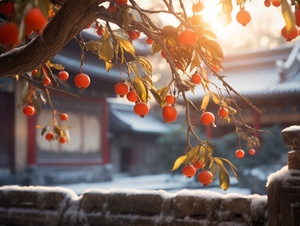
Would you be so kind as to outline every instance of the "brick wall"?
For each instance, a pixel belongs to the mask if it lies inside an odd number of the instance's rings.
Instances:
[[[262,226],[267,225],[267,196],[231,194],[226,195],[202,190],[196,191],[189,191],[183,190],[177,193],[170,193],[163,191],[129,190],[122,189],[100,190],[88,190],[82,196],[77,196],[73,191],[63,188],[39,187],[33,187],[5,186],[0,188],[0,225],[29,226],[39,226],[43,225],[52,226],[56,225],[63,226],[85,226],[89,225],[114,226],[132,225],[145,226],[161,225],[188,226],[200,225],[211,226],[249,226]]]

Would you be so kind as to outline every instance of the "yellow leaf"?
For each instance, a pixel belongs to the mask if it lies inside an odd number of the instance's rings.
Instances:
[[[113,46],[110,39],[109,38],[105,40],[104,40],[102,44],[100,50],[99,48],[98,56],[102,59],[106,61],[111,61],[114,57],[114,51]]]
[[[220,186],[222,189],[222,190],[226,191],[228,189],[230,185],[230,181],[228,173],[222,161],[218,158],[214,158],[214,161],[218,164],[219,168],[219,182]]]
[[[222,9],[224,12],[231,13],[232,12],[233,4],[232,6],[232,1],[230,0],[225,0],[221,3],[224,3],[222,5]]]
[[[45,17],[48,18],[49,9],[50,3],[48,0],[38,0],[37,3],[38,1],[38,6]]]
[[[169,25],[165,26],[162,30],[162,35],[166,37],[177,37],[178,33],[178,32],[177,28],[176,28],[172,26]]]
[[[101,43],[99,41],[91,40],[92,41],[88,41],[85,45],[86,50],[87,50],[93,53],[98,55],[98,51],[99,51],[101,47]]]
[[[202,111],[206,111],[206,109],[208,105],[210,98],[210,93],[208,93],[203,97],[201,107],[200,108]]]
[[[184,156],[182,156],[178,157],[174,163],[172,170],[173,171],[177,169],[185,162],[186,158],[185,154]]]
[[[195,145],[187,154],[187,156],[186,163],[190,163],[194,161],[196,159],[202,162],[203,163],[205,163],[208,155],[210,151],[205,147],[201,145]]]
[[[288,0],[281,0],[281,10],[284,20],[285,20],[286,28],[287,33],[288,33],[292,32],[295,26],[295,17],[290,4],[286,1]]]
[[[135,90],[137,94],[140,98],[142,102],[147,102],[148,100],[148,90],[146,86],[142,81],[140,78],[140,76],[135,76],[133,79],[133,85]]]
[[[194,68],[199,67],[200,63],[200,62],[198,54],[192,54],[191,65],[190,66],[190,70],[189,68],[190,72],[194,69]]]
[[[211,93],[213,102],[217,105],[220,105],[221,103],[221,101],[219,97],[216,93],[212,92],[209,93]]]
[[[212,40],[206,40],[206,44],[212,55],[219,60],[222,60],[223,58],[223,51],[219,44],[216,42]]]
[[[160,107],[164,107],[166,105],[165,98],[169,91],[169,86],[164,87],[158,90],[157,90],[152,86],[150,86],[150,90],[156,101],[160,106]]]
[[[120,37],[116,36],[117,40],[119,41],[120,47],[124,49],[127,52],[134,56],[136,56],[134,47],[133,47],[132,43],[127,40]]]
[[[161,49],[160,45],[159,45],[155,42],[153,42],[152,47],[152,53],[157,53],[161,51]]]
[[[151,63],[144,57],[141,56],[137,57],[137,58],[139,62],[142,66],[147,75],[151,75],[152,77],[152,67]]]
[[[199,151],[200,153],[201,147],[200,145],[197,145],[195,146],[188,152],[186,156],[187,156],[186,161],[188,163],[194,162],[192,161],[197,158]]]
[[[229,160],[224,158],[219,158],[222,160],[227,163],[230,167],[237,181],[238,180],[237,171],[238,173],[237,167],[236,169],[235,165],[232,164]]]
[[[164,100],[169,91],[170,87],[168,86],[162,88],[158,90],[157,91],[158,93]]]
[[[237,110],[233,108],[228,106],[229,114],[236,114],[237,112]]]
[[[238,5],[242,5],[247,1],[245,0],[236,0],[236,4]]]
[[[150,88],[150,91],[152,94],[157,103],[159,104],[161,108],[165,106],[165,102],[159,94],[154,88]]]
[[[212,31],[208,29],[205,29],[203,33],[205,33],[203,34],[211,38],[217,39],[217,38],[216,34]]]
[[[105,61],[106,70],[107,72],[113,68],[114,66],[114,64],[110,61]]]
[[[54,64],[49,61],[45,64],[48,64],[46,65],[57,70],[64,70],[64,67],[60,64]]]
[[[136,61],[130,61],[132,62],[128,62],[127,67],[128,65],[128,72],[129,76],[131,73],[132,71],[135,76],[139,76],[139,69],[138,65]]]
[[[122,18],[122,22],[125,30],[128,30],[128,28],[132,20],[132,16],[133,15],[129,14],[129,11],[130,9],[128,5],[126,5],[122,7],[122,12],[121,10]]]

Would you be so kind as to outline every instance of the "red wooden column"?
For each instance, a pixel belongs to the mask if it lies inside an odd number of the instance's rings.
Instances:
[[[105,97],[104,97],[102,101],[101,102],[102,107],[101,122],[101,136],[102,150],[103,164],[107,164],[110,163],[110,153],[109,136],[109,107]]]
[[[36,156],[36,115],[29,117],[27,121],[27,163],[29,167],[31,166],[35,166],[37,161]]]
[[[208,139],[209,138],[213,138],[213,126],[211,125],[207,126],[205,128],[205,133]]]

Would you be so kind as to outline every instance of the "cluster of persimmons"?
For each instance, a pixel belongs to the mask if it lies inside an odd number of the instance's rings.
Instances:
[[[112,0],[108,1],[102,1],[103,5],[99,6],[99,10],[105,10],[105,17],[95,19],[91,25],[85,28],[93,27],[100,39],[84,43],[82,47],[98,55],[100,59],[105,61],[106,70],[108,71],[115,66],[120,68],[121,74],[126,72],[122,66],[126,64],[128,72],[128,77],[122,76],[123,80],[117,83],[114,88],[117,95],[127,98],[130,102],[134,103],[133,112],[141,117],[145,117],[150,111],[149,94],[150,92],[161,107],[161,115],[165,123],[171,123],[176,121],[178,113],[176,107],[178,98],[182,97],[185,103],[188,139],[185,154],[176,160],[172,170],[176,169],[183,164],[182,173],[189,178],[195,175],[197,170],[202,170],[198,175],[198,181],[205,186],[211,183],[218,172],[220,185],[225,191],[230,184],[228,173],[223,163],[228,164],[236,176],[236,170],[233,164],[226,159],[213,156],[213,149],[209,142],[201,140],[194,131],[189,119],[189,109],[193,108],[200,113],[199,121],[205,126],[215,126],[215,114],[207,110],[208,101],[211,96],[215,104],[219,105],[218,116],[222,119],[229,121],[237,111],[230,104],[236,102],[228,98],[219,90],[218,94],[211,92],[209,87],[210,81],[206,72],[211,71],[223,84],[227,93],[234,91],[219,74],[222,69],[223,51],[216,41],[217,37],[214,33],[203,25],[201,13],[205,6],[200,0],[194,0],[192,6],[193,16],[187,16],[183,0],[178,0],[183,13],[175,13],[172,1],[163,1],[168,10],[162,10],[162,12],[172,14],[180,23],[179,27],[167,26],[161,28],[149,18],[148,14],[155,13],[159,11],[144,10],[139,7],[135,1],[121,0]],[[61,9],[53,10],[52,5],[46,2],[42,3],[44,7],[39,6],[41,2],[28,0],[23,10],[18,9],[20,2],[14,1],[8,1],[0,4],[0,15],[5,19],[0,21],[0,40],[1,48],[8,52],[16,47],[27,44],[37,36],[41,37],[49,20],[55,17],[55,13]],[[63,66],[53,65],[50,61],[34,70],[26,72],[25,78],[30,81],[21,105],[26,116],[33,116],[36,111],[36,101],[35,88],[41,86],[48,93],[48,88],[57,88],[57,84],[67,82],[69,75]],[[155,88],[152,81],[152,66],[146,58],[136,56],[133,41],[139,38],[143,32],[146,37],[145,42],[151,46],[153,53],[159,53],[171,67],[171,81],[169,85],[160,89]],[[265,0],[265,6],[281,6],[285,12],[284,16],[289,26],[283,28],[282,35],[289,41],[298,36],[298,27],[300,23],[300,12],[298,8],[291,14],[290,5],[286,6],[286,0]],[[42,133],[48,141],[56,140],[63,144],[69,141],[67,128],[58,124],[57,116],[61,122],[69,119],[66,113],[57,111],[51,106],[53,110],[52,128],[44,127]],[[196,86],[202,86],[206,94],[202,101],[200,109],[194,106],[184,93],[188,91],[194,91]],[[236,21],[245,27],[251,20],[251,16],[244,6],[246,0],[236,1],[240,9],[236,15]],[[82,72],[82,66],[73,81],[74,85],[80,89],[85,89],[91,84],[90,77]],[[241,137],[251,144],[249,154],[254,156],[255,152],[254,147],[258,147],[259,140],[238,129]],[[223,10],[217,16],[231,18],[232,8],[232,0],[220,1]],[[142,17],[142,22],[136,20],[129,10],[134,10]],[[245,157],[245,152],[239,147],[235,154],[237,158]],[[121,28],[117,31],[113,31],[108,23],[114,23]],[[123,52],[131,54],[133,61],[127,62]],[[189,140],[191,136],[197,140],[197,144],[193,146]],[[137,64],[144,70],[144,75],[140,75]],[[49,67],[54,67],[59,73],[53,74]],[[241,123],[235,123],[240,127],[245,125]],[[33,82],[40,86],[32,86]]]

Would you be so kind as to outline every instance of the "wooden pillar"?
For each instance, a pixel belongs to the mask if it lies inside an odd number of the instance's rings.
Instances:
[[[102,108],[101,123],[101,127],[102,129],[101,134],[102,152],[103,164],[106,164],[110,163],[110,154],[109,135],[109,108],[108,103],[107,103],[105,98],[103,98],[102,103]]]
[[[284,143],[289,147],[293,149],[288,152],[288,166],[275,173],[270,175],[268,179],[267,189],[268,191],[268,210],[269,226],[300,226],[300,126],[292,126],[287,128],[282,131],[282,136]]]
[[[35,115],[33,116],[28,118],[27,125],[27,161],[28,167],[30,167],[35,166],[37,162],[36,149],[36,117]]]
[[[205,127],[205,131],[207,138],[210,138],[208,139],[213,138],[213,133],[212,129],[213,131],[213,126],[210,125]]]

